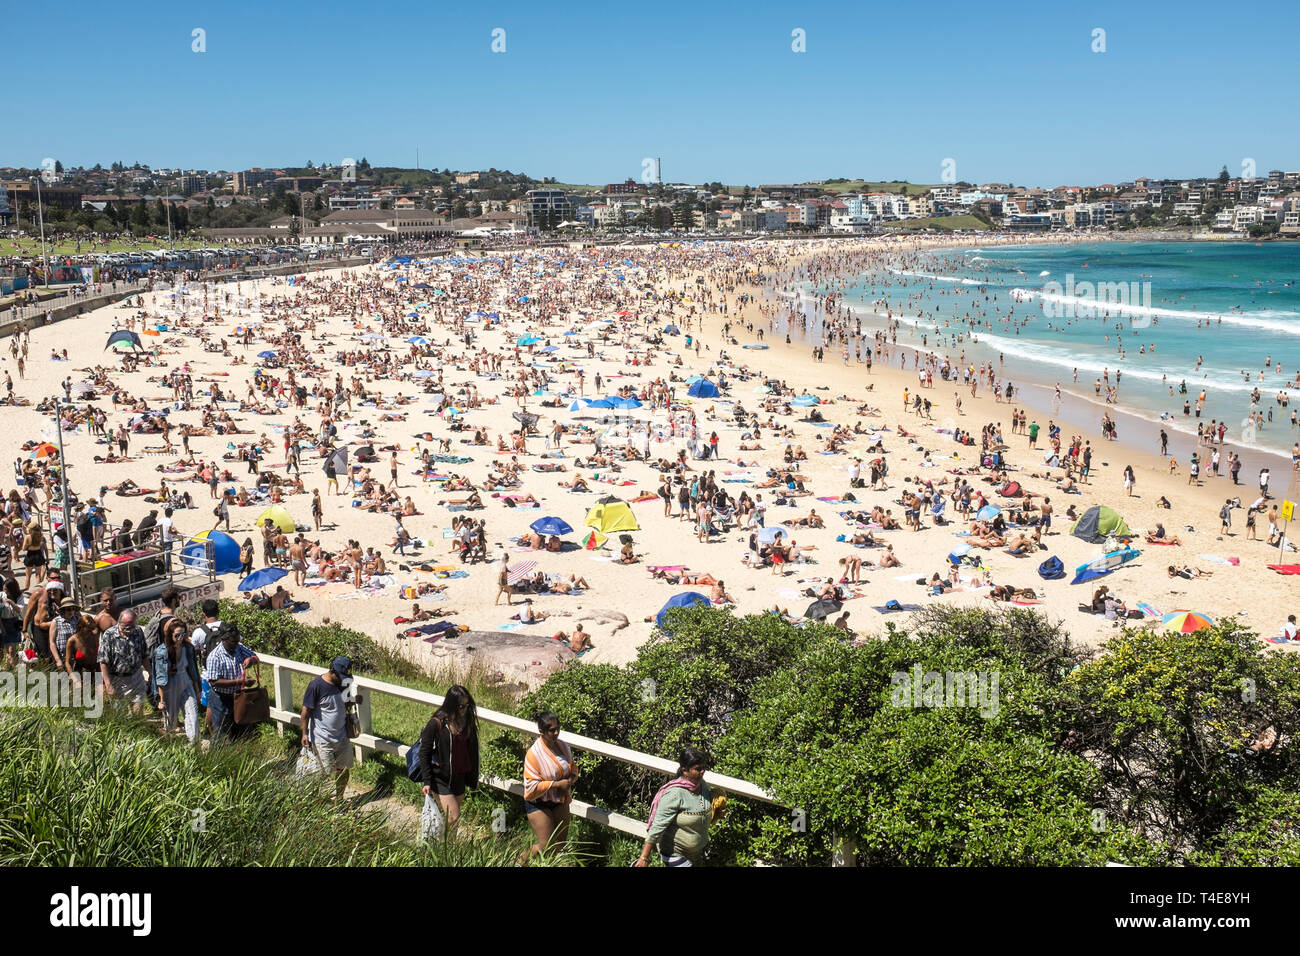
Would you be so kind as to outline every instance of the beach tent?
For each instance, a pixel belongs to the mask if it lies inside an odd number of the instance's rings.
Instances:
[[[546,535],[566,535],[573,532],[573,528],[561,518],[554,516],[545,516],[533,522],[530,527],[535,533]]]
[[[201,532],[188,540],[182,549],[181,562],[183,567],[206,573],[210,562],[213,573],[219,574],[236,573],[241,569],[240,546],[230,535],[214,530]],[[209,556],[209,545],[212,551]]]
[[[251,573],[239,583],[238,590],[242,592],[249,592],[266,588],[287,575],[288,571],[282,568],[264,567]]]
[[[106,350],[115,345],[126,345],[138,349],[142,348],[141,342],[138,335],[135,332],[127,330],[117,330],[110,335],[105,347]]]
[[[691,385],[687,393],[689,397],[704,398],[714,398],[718,396],[719,392],[717,386],[707,379],[703,379]]]
[[[1011,497],[1013,498],[1022,496],[1023,490],[1019,482],[1013,481],[1007,481],[999,490],[999,494],[1005,497]]]
[[[612,501],[601,501],[591,508],[586,516],[585,525],[607,535],[615,532],[638,531],[639,527],[631,508],[626,502],[616,499]]]
[[[1052,556],[1040,564],[1038,570],[1039,576],[1045,580],[1056,580],[1065,577],[1065,572],[1063,563],[1057,556]]]
[[[296,522],[282,505],[273,505],[262,512],[256,520],[256,526],[261,529],[268,518],[275,526],[286,534],[293,534],[296,530]]]
[[[668,612],[678,607],[688,607],[700,604],[710,607],[710,600],[705,596],[697,592],[689,591],[677,594],[670,598],[656,616],[656,625],[662,630],[666,630],[665,624]]]
[[[1109,535],[1119,538],[1132,537],[1132,532],[1119,514],[1108,506],[1092,506],[1070,528],[1071,534],[1085,541],[1096,544],[1103,543]]]
[[[668,324],[663,330],[665,334],[676,335],[680,334],[680,329],[674,324]]]

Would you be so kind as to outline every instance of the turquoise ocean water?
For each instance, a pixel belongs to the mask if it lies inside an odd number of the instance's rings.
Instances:
[[[998,362],[1002,380],[1021,385],[1061,386],[1066,402],[1095,402],[1097,418],[1102,414],[1107,385],[1118,387],[1116,409],[1185,433],[1196,433],[1196,399],[1206,393],[1200,421],[1226,421],[1237,444],[1289,455],[1299,434],[1290,419],[1300,407],[1300,242],[1101,242],[1083,244],[972,248],[898,258],[883,267],[838,283],[804,284],[807,292],[838,292],[860,322],[864,339],[896,320],[898,343],[974,365]],[[1263,425],[1250,434],[1245,421],[1253,410],[1266,416]],[[819,335],[820,323],[813,321],[808,331]],[[1095,381],[1107,377],[1099,396]]]

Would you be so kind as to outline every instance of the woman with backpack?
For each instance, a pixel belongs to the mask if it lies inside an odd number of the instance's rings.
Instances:
[[[154,650],[150,662],[151,685],[164,715],[164,732],[171,732],[178,726],[178,719],[183,717],[186,736],[191,744],[197,744],[199,737],[198,704],[200,693],[200,681],[197,657],[194,647],[186,639],[186,625],[178,618],[172,615],[163,626],[163,639]]]
[[[479,780],[479,744],[475,704],[468,690],[461,685],[453,685],[447,692],[444,701],[423,729],[420,740],[420,766],[423,793],[428,797],[436,796],[446,817],[447,834],[452,836],[457,825],[466,789],[477,789]]]
[[[251,537],[246,537],[245,542],[241,545],[240,554],[241,566],[239,574],[239,579],[241,580],[252,572],[255,553],[253,541]]]

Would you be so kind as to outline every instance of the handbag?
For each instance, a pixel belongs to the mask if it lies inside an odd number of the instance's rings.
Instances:
[[[239,726],[250,726],[266,721],[270,716],[269,694],[266,689],[260,682],[260,660],[256,669],[255,683],[251,686],[246,684],[235,696],[233,709],[235,724]],[[246,678],[246,666],[244,672]]]

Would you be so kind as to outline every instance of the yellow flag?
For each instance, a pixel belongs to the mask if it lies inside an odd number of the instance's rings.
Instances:
[[[1295,502],[1288,500],[1284,500],[1281,507],[1281,517],[1285,520],[1290,522],[1293,518],[1293,514],[1295,506]]]

